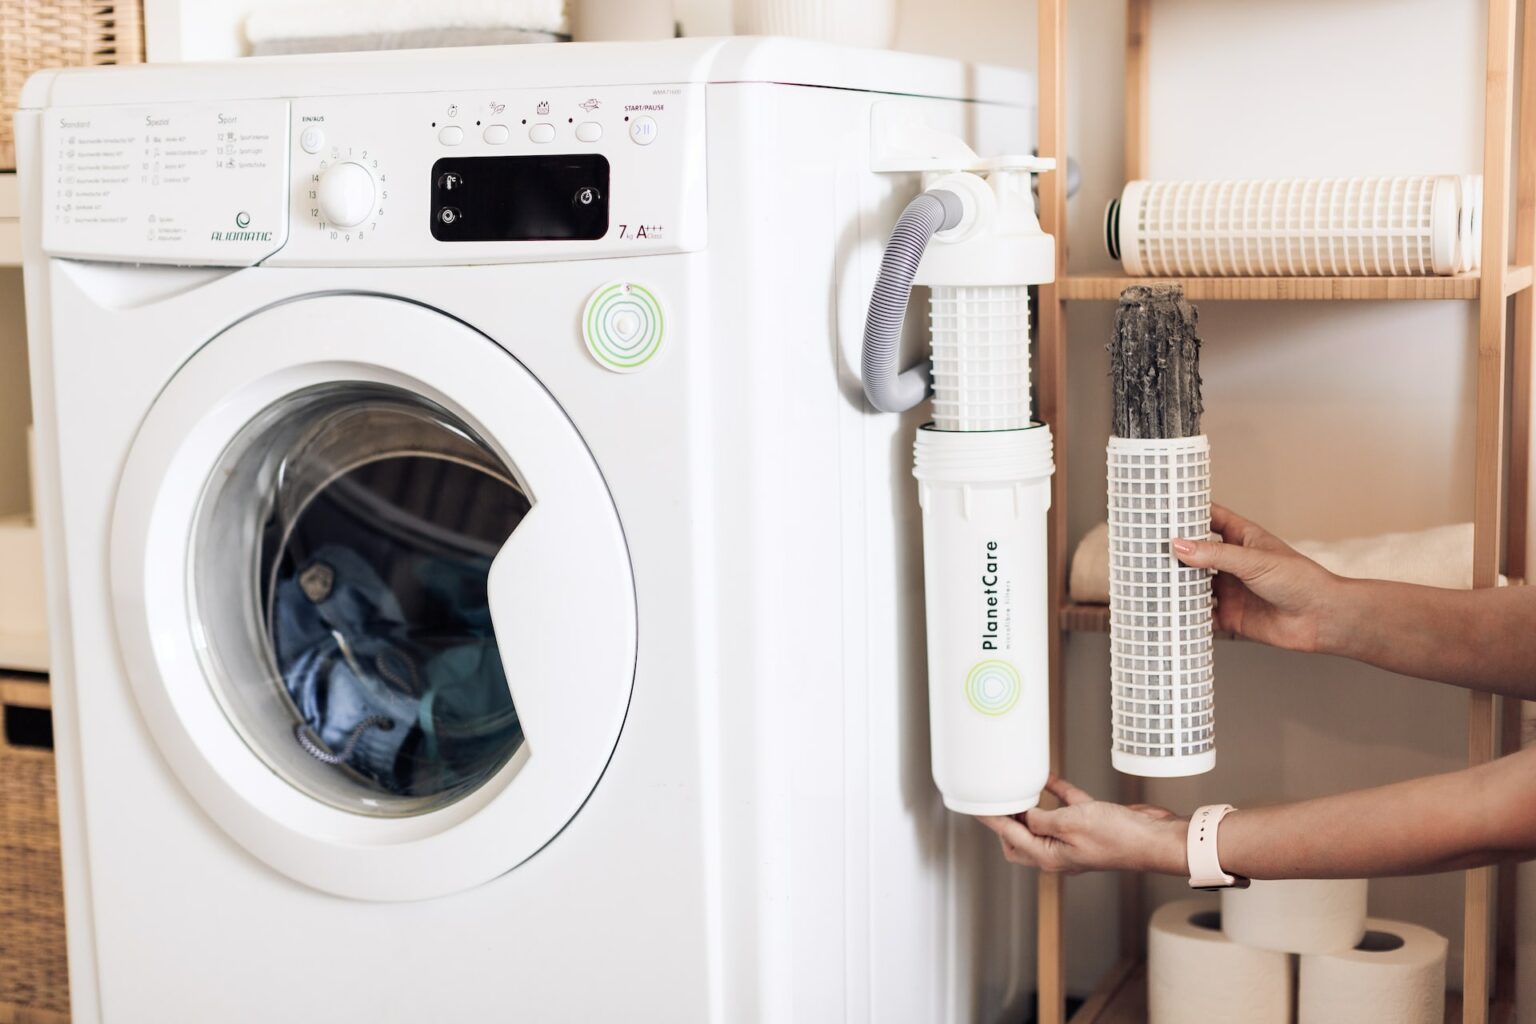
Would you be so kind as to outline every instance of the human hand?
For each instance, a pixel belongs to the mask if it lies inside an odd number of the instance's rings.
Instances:
[[[1292,650],[1317,651],[1324,648],[1323,633],[1330,620],[1343,581],[1263,529],[1222,506],[1212,504],[1212,528],[1223,540],[1219,542],[1202,539],[1175,539],[1172,545],[1175,556],[1187,566],[1218,569],[1214,585],[1216,601],[1215,619],[1216,627],[1261,642]]]
[[[1045,787],[1066,805],[1052,810],[1034,808],[1019,816],[988,816],[977,819],[998,835],[1005,858],[1015,864],[1038,867],[1046,872],[1074,874],[1092,870],[1120,870],[1153,871],[1182,876],[1187,873],[1186,839],[1188,822],[1163,808],[1146,805],[1127,806],[1098,800],[1065,780],[1052,776]]]

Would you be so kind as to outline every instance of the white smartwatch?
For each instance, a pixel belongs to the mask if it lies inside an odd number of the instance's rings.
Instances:
[[[1217,838],[1219,825],[1223,818],[1235,809],[1230,805],[1205,805],[1196,810],[1190,820],[1186,841],[1190,888],[1205,891],[1218,891],[1222,889],[1248,887],[1249,879],[1228,873],[1222,869],[1218,855]]]

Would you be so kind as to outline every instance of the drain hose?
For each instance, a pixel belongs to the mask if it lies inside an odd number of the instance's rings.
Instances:
[[[883,412],[902,412],[919,404],[928,394],[930,371],[926,362],[898,374],[896,367],[897,352],[912,282],[930,239],[937,232],[958,226],[964,212],[961,198],[951,190],[935,189],[917,196],[905,207],[886,245],[868,309],[862,348],[862,378],[865,395],[872,406]]]

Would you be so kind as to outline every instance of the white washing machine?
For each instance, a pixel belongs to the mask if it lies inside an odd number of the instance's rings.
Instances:
[[[867,414],[851,367],[878,248],[918,177],[871,172],[872,152],[898,123],[965,135],[982,153],[1027,149],[1034,129],[1030,79],[929,59],[768,40],[488,48],[45,73],[29,82],[19,116],[27,299],[47,555],[74,1019],[111,1022],[566,1021],[921,1021],[994,1019],[1025,1004],[1032,974],[1028,885],[1002,867],[978,825],[943,812],[928,771],[917,526],[907,445],[915,419]]]

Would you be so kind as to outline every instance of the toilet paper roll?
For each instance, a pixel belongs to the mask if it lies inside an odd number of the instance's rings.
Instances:
[[[1258,948],[1291,953],[1329,953],[1351,949],[1365,933],[1367,882],[1362,879],[1326,880],[1301,880],[1253,881],[1248,889],[1222,891],[1221,908],[1224,933],[1234,942]]]
[[[1445,1014],[1445,972],[1448,943],[1445,937],[1420,926],[1373,918],[1367,920],[1367,931],[1357,947],[1340,953],[1303,955],[1300,959],[1298,1024],[1441,1024]]]
[[[1292,1003],[1291,958],[1286,954],[1240,946],[1223,935],[1218,900],[1208,897],[1166,903],[1153,914],[1149,929],[1148,956],[1148,1024],[1290,1024]]]

